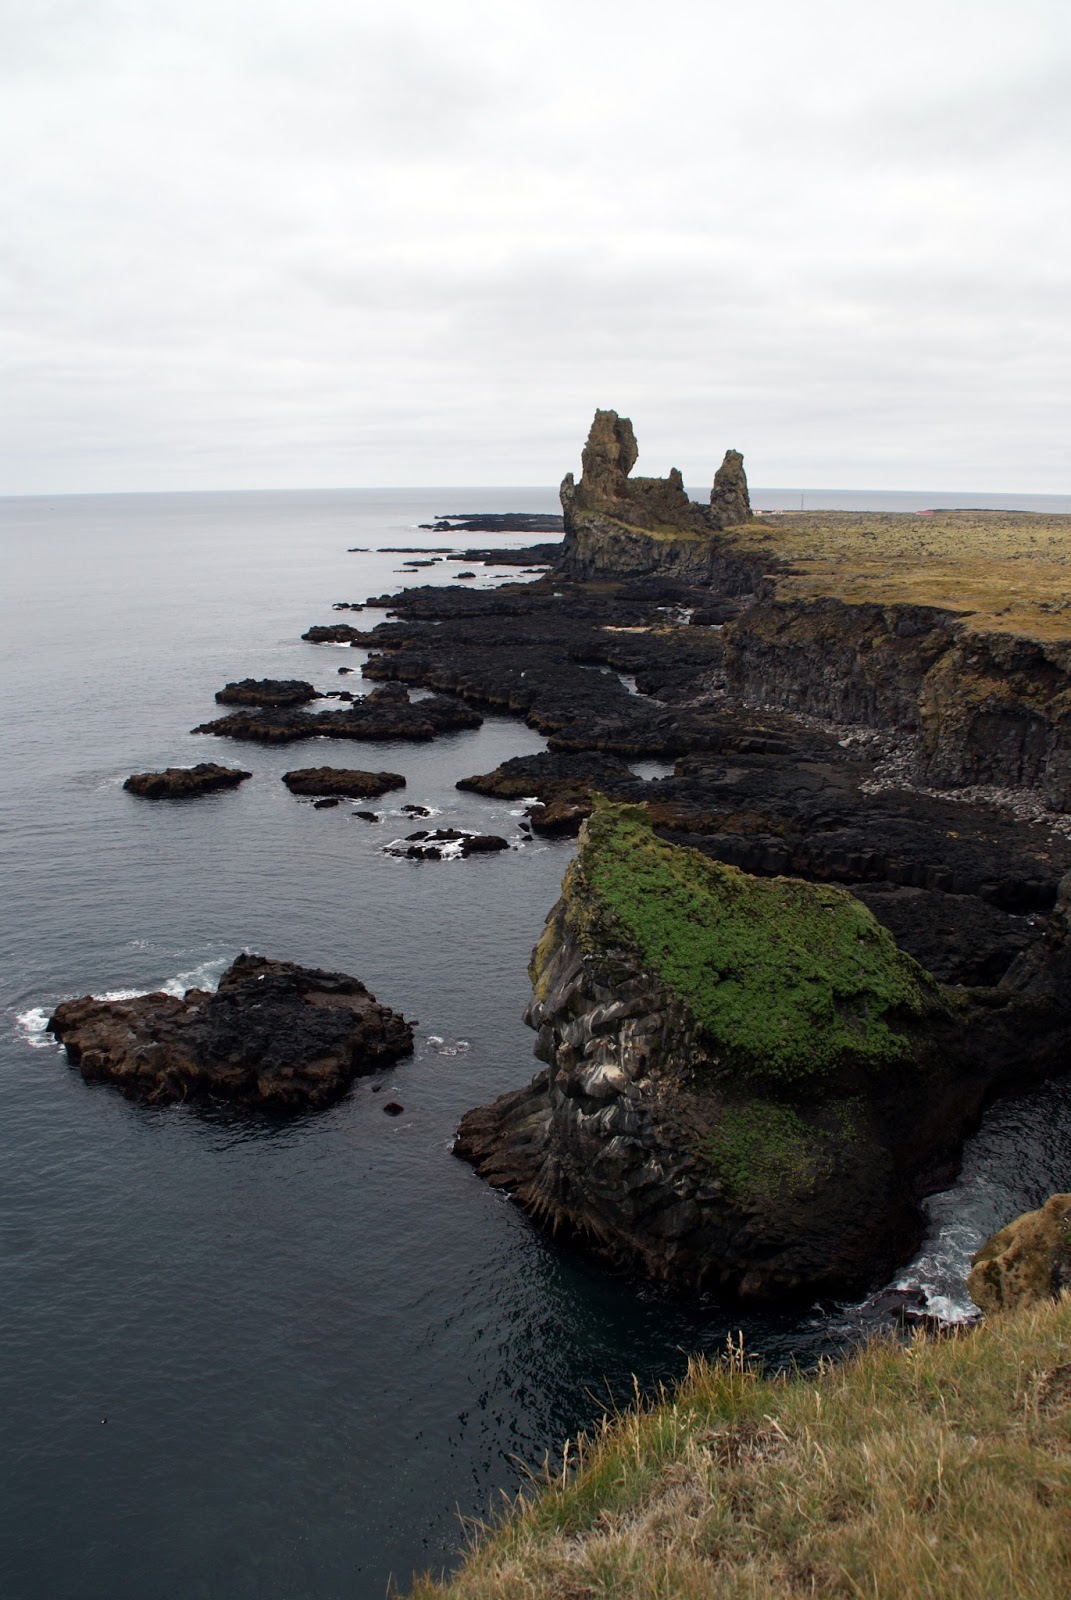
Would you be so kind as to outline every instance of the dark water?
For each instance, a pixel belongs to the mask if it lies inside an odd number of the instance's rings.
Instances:
[[[277,780],[284,769],[332,758],[322,743],[274,751],[190,736],[186,730],[213,713],[213,691],[235,676],[305,676],[330,689],[362,654],[300,643],[305,626],[333,618],[329,603],[401,586],[400,557],[347,554],[347,546],[450,542],[412,527],[438,510],[554,508],[551,491],[443,491],[61,498],[3,502],[3,1027],[0,1060],[0,1593],[8,1600],[246,1600],[360,1600],[449,1557],[459,1540],[458,1512],[475,1515],[612,1398],[682,1371],[689,1350],[716,1350],[742,1319],[712,1307],[684,1308],[560,1253],[449,1153],[460,1113],[530,1076],[532,1036],[521,1023],[528,955],[573,848],[569,842],[520,846],[518,806],[458,793],[456,780],[544,742],[521,725],[498,719],[427,746],[373,746],[366,762],[408,775],[401,801],[428,802],[448,821],[508,834],[519,847],[506,855],[437,864],[390,860],[379,847],[412,825],[396,815],[379,826],[296,802]],[[419,1023],[416,1057],[328,1112],[280,1124],[228,1110],[144,1109],[84,1083],[38,1029],[59,997],[210,981],[241,948],[352,971]],[[972,1148],[961,1186],[936,1204],[934,1236],[916,1275],[955,1302],[963,1257],[996,1223],[1070,1181],[1071,1096],[1057,1087],[1027,1106],[997,1108]],[[119,787],[129,771],[206,759],[233,761],[256,774],[239,791],[188,804],[138,802]],[[748,1342],[773,1360],[810,1359],[857,1328],[851,1309],[744,1319]],[[387,1097],[407,1108],[398,1120],[382,1114]]]

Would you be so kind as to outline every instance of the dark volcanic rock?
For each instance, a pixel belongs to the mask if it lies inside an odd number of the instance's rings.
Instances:
[[[346,644],[356,647],[366,647],[373,642],[373,634],[365,630],[360,630],[348,624],[337,624],[333,625],[316,625],[311,627],[301,636],[303,640],[314,643]]]
[[[476,854],[496,853],[510,848],[508,841],[498,836],[481,834],[450,828],[417,832],[383,847],[386,854],[413,860],[441,860],[463,858]]]
[[[213,763],[201,763],[189,768],[171,767],[158,772],[147,772],[132,774],[124,781],[123,788],[131,793],[148,798],[190,798],[217,791],[234,788],[252,776],[250,772],[238,769],[232,769]]]
[[[227,685],[214,696],[218,703],[230,705],[266,707],[287,707],[301,704],[317,698],[317,691],[313,685],[303,680],[255,680],[247,678]]]
[[[292,793],[305,796],[327,796],[339,798],[377,797],[390,791],[405,787],[406,780],[402,775],[389,772],[376,772],[322,766],[315,768],[294,769],[282,775],[282,781]]]
[[[243,953],[225,973],[215,994],[190,989],[182,1000],[160,992],[128,1000],[104,1001],[88,996],[58,1005],[48,1026],[87,1081],[108,1081],[129,1097],[150,1102],[223,1097],[266,1108],[290,1111],[324,1104],[339,1097],[356,1075],[376,1071],[412,1051],[412,1027],[401,1015],[381,1005],[356,978]]]
[[[743,465],[743,454],[733,449],[729,449],[715,475],[710,498],[710,521],[712,526],[719,529],[730,527],[750,520],[752,516],[746,476]]]
[[[456,700],[435,695],[414,704],[401,686],[387,685],[365,697],[356,699],[345,710],[315,713],[298,711],[240,711],[198,726],[192,731],[259,743],[278,744],[319,737],[373,741],[394,740],[425,742],[444,732],[477,727],[483,722],[478,712]]]
[[[491,532],[510,533],[562,532],[563,521],[560,515],[533,513],[461,513],[457,514],[445,514],[432,523],[420,525],[436,532],[479,533]]]
[[[561,492],[565,529],[570,532],[579,513],[600,514],[635,528],[656,531],[669,527],[684,532],[708,532],[709,526],[702,508],[688,498],[679,469],[673,468],[666,479],[629,477],[639,453],[631,421],[610,410],[597,410],[582,455],[582,476],[577,483],[569,473],[562,483]]]
[[[1067,1067],[1071,1004],[1063,952],[1049,961],[1059,980],[1046,993],[945,990],[905,955],[851,895],[786,879],[763,883],[656,840],[638,808],[606,807],[595,814],[532,960],[529,1023],[538,1030],[537,1055],[548,1065],[531,1084],[465,1116],[454,1148],[490,1182],[509,1191],[546,1227],[571,1233],[601,1257],[687,1289],[713,1289],[752,1302],[859,1292],[873,1286],[916,1249],[923,1232],[920,1197],[950,1181],[962,1142],[988,1097]]]

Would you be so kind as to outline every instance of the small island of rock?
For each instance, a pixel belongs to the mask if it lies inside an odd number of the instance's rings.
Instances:
[[[189,768],[175,767],[132,774],[124,782],[123,789],[133,794],[148,798],[191,798],[218,791],[234,788],[253,775],[248,771],[230,768],[214,763],[200,763]]]
[[[108,1081],[128,1097],[150,1103],[226,1098],[266,1109],[288,1111],[320,1106],[338,1098],[356,1076],[377,1071],[413,1050],[413,1029],[403,1016],[378,1003],[357,978],[245,953],[224,974],[215,993],[193,988],[181,998],[160,992],[112,1002],[88,996],[59,1004],[47,1025],[88,1082]]]

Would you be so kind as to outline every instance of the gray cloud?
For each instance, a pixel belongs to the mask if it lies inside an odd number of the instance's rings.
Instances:
[[[192,0],[166,14],[154,0],[0,0],[0,144],[4,157],[0,317],[8,359],[2,487],[9,492],[104,488],[555,480],[573,461],[595,404],[633,414],[647,471],[677,464],[702,484],[727,442],[744,449],[755,482],[1045,490],[1071,488],[1067,442],[1068,310],[1071,15],[1061,0],[904,0],[893,10],[834,0],[753,0],[745,12],[729,4],[462,0],[396,0],[389,9],[360,0]]]

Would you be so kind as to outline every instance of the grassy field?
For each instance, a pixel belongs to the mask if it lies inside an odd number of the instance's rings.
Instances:
[[[1065,1297],[949,1338],[917,1337],[908,1347],[882,1341],[812,1376],[763,1377],[735,1347],[719,1365],[695,1361],[679,1390],[608,1422],[506,1512],[498,1526],[480,1531],[460,1571],[450,1582],[420,1581],[413,1600],[793,1600],[812,1595],[838,1600],[1052,1600],[1071,1591],[1071,1298]]]
[[[753,523],[730,531],[724,536],[742,549],[769,549],[791,562],[791,575],[778,578],[778,594],[788,599],[830,595],[850,602],[913,603],[943,607],[965,615],[972,628],[1010,632],[1046,640],[1071,640],[1071,516],[967,510],[912,514],[831,512],[792,512],[758,515]]]

